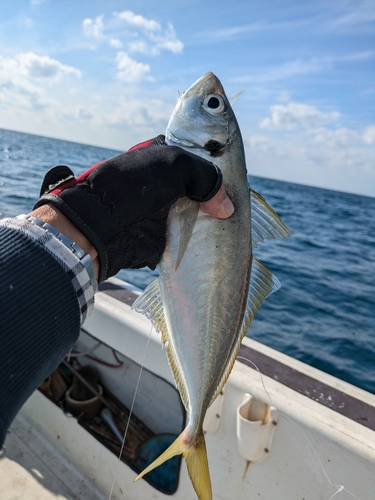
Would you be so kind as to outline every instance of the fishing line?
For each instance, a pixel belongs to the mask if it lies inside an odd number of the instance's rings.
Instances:
[[[134,406],[138,390],[141,377],[145,363],[146,355],[150,341],[152,332],[153,326],[151,325],[150,331],[146,345],[140,369],[139,374],[134,393],[131,405],[122,443],[117,462],[112,483],[108,500],[111,500],[114,488],[118,473],[118,471],[121,460],[122,453],[124,448],[127,435]]]
[[[350,495],[357,500],[362,500],[354,494],[347,490],[344,485],[339,485],[332,482],[329,477],[325,469],[323,464],[318,455],[315,449],[304,430],[290,417],[279,410],[274,406],[272,399],[265,385],[263,375],[258,367],[254,362],[249,359],[242,356],[238,356],[237,359],[241,359],[246,361],[250,363],[255,368],[259,375],[264,390],[269,400],[271,408],[275,410],[278,414],[288,419],[291,423],[297,427],[307,441],[308,444],[319,464],[326,479],[329,484],[338,490],[327,500],[331,500],[337,495],[343,491]]]

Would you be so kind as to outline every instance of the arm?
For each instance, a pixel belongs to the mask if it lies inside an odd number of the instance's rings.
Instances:
[[[68,275],[58,261],[41,246],[22,232],[5,226],[0,226],[0,302],[1,306],[0,327],[0,450],[3,443],[9,426],[23,404],[30,395],[57,366],[69,352],[78,338],[80,327],[80,309],[75,291]]]
[[[94,246],[91,243],[63,213],[51,204],[47,204],[36,209],[29,214],[51,225],[80,246],[85,251],[90,254],[94,267],[95,275],[98,280],[99,273],[99,260],[98,253]]]

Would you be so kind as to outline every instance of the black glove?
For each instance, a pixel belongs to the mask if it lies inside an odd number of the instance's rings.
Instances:
[[[95,165],[76,179],[68,166],[57,166],[48,171],[43,182],[39,199],[34,208],[50,202],[69,218],[74,225],[82,232],[97,249],[100,261],[100,271],[99,282],[103,281],[125,267],[136,268],[147,266],[154,270],[161,257],[166,243],[166,225],[169,209],[178,198],[185,196],[200,202],[207,201],[217,193],[222,183],[222,176],[220,170],[209,162],[178,147],[166,145],[164,135],[140,144],[123,154]]]

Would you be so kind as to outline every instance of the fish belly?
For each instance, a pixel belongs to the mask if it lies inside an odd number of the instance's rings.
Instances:
[[[166,250],[160,265],[160,286],[169,338],[169,345],[186,389],[185,404],[192,420],[196,421],[197,427],[201,425],[205,412],[225,374],[232,359],[234,350],[238,343],[248,292],[251,261],[250,221],[250,210],[244,199],[242,208],[238,207],[236,215],[226,220],[213,219],[200,210],[189,243],[177,270],[176,265],[180,239],[181,225],[176,208],[171,210],[169,221],[169,237]]]

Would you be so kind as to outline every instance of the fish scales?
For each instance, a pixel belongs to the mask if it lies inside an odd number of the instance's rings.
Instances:
[[[134,309],[147,315],[161,334],[163,342],[167,344],[168,359],[188,415],[187,427],[171,446],[139,475],[137,479],[175,455],[182,454],[185,458],[192,483],[200,500],[212,500],[212,494],[203,429],[203,422],[207,409],[221,390],[232,368],[242,339],[255,313],[263,299],[278,287],[278,283],[264,266],[252,256],[252,246],[267,237],[285,237],[289,232],[265,201],[255,193],[254,198],[257,225],[262,229],[265,219],[268,224],[266,236],[259,228],[252,240],[251,221],[251,198],[249,190],[242,137],[234,114],[220,82],[213,73],[208,73],[181,95],[167,127],[166,137],[168,145],[177,145],[215,163],[222,171],[225,188],[236,210],[229,219],[215,219],[201,210],[199,203],[183,198],[176,203],[169,212],[166,248],[159,266],[160,276],[133,305]],[[251,281],[252,269],[255,278]]]

